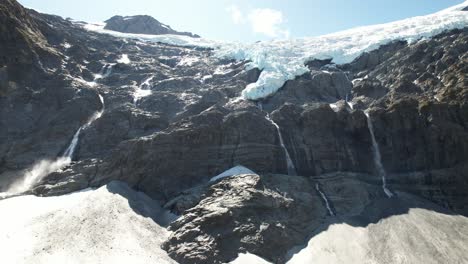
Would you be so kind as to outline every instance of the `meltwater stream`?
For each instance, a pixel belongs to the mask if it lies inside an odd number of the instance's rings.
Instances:
[[[378,173],[381,177],[382,179],[382,187],[386,195],[390,198],[393,196],[392,192],[387,188],[386,179],[386,173],[381,160],[380,150],[377,142],[375,136],[372,121],[369,113],[367,110],[364,112],[367,118],[368,128],[371,136],[373,152],[374,162],[375,165]]]

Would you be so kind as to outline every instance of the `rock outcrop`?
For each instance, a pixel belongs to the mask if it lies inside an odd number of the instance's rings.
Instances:
[[[188,32],[181,32],[174,30],[169,26],[162,23],[150,16],[137,15],[139,16],[115,16],[105,21],[106,24],[105,29],[126,33],[147,34],[157,35],[168,34],[179,35],[183,35],[196,38],[198,38],[201,36]]]

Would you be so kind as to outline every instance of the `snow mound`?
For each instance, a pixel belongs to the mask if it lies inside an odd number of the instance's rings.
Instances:
[[[322,36],[297,39],[267,41],[248,44],[235,42],[225,42],[174,35],[149,35],[127,34],[103,29],[105,24],[84,24],[86,29],[119,37],[133,38],[182,46],[197,46],[215,49],[216,56],[239,60],[249,60],[248,68],[258,68],[263,71],[256,83],[249,84],[242,92],[243,98],[251,100],[258,100],[272,95],[283,86],[285,82],[310,71],[304,64],[313,59],[330,59],[337,64],[349,63],[363,53],[374,50],[393,41],[402,40],[412,43],[421,39],[429,38],[444,31],[459,28],[465,28],[468,24],[468,12],[461,10],[468,5],[468,0],[466,2],[430,15],[414,17],[390,23],[361,27]]]
[[[172,220],[172,216],[161,209],[153,200],[141,193],[137,193],[123,183],[113,182],[96,190],[87,190],[62,196],[45,198],[32,196],[22,196],[0,201],[0,245],[2,249],[2,263],[142,263],[160,263],[164,264],[175,263],[160,246],[170,233],[164,228],[152,220],[156,218],[164,224]]]
[[[224,178],[237,175],[246,174],[256,174],[256,173],[249,169],[243,166],[236,166],[210,179],[210,182],[213,182],[218,180]]]
[[[246,254],[239,254],[238,258],[228,264],[269,264],[271,263],[255,255],[248,253],[244,253]]]

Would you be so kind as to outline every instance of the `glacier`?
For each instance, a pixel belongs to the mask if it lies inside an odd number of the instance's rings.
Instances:
[[[286,82],[310,71],[304,64],[313,59],[331,59],[333,63],[340,64],[349,63],[365,52],[369,52],[393,41],[401,40],[410,43],[426,39],[448,30],[466,27],[468,23],[468,12],[461,10],[468,4],[466,0],[464,3],[457,5],[430,15],[414,17],[394,22],[369,26],[365,26],[330,34],[320,36],[294,39],[278,40],[249,43],[229,42],[175,35],[154,35],[132,34],[117,32],[104,29],[105,23],[88,24],[80,22],[85,29],[118,37],[138,39],[143,41],[158,42],[181,46],[194,46],[214,49],[216,57],[249,61],[245,68],[258,68],[262,71],[258,80],[254,83],[249,84],[242,92],[242,98],[250,100],[259,100],[275,94]]]

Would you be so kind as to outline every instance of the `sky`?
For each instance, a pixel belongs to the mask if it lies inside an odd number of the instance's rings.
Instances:
[[[462,0],[268,0],[130,0],[18,0],[25,6],[42,12],[89,22],[101,22],[115,15],[149,15],[179,31],[188,31],[209,39],[249,42],[272,39],[295,38],[316,36],[335,32],[361,26],[390,22],[410,17],[430,14],[451,6],[465,2]]]

